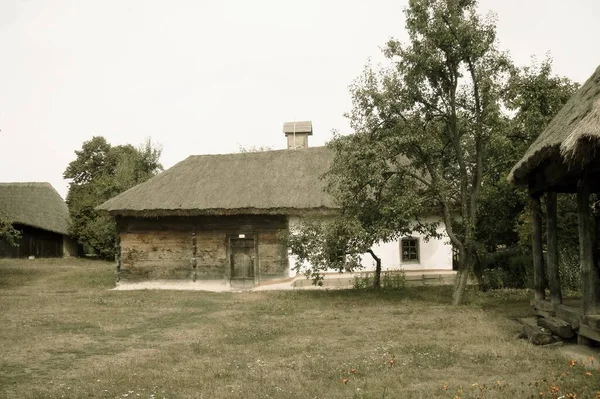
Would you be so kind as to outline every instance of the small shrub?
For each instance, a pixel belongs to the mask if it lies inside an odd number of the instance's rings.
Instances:
[[[398,290],[403,289],[406,285],[406,273],[401,269],[400,271],[383,271],[381,274],[381,288],[389,290]],[[353,279],[353,289],[367,289],[373,287],[374,276],[374,272],[366,272],[355,275]]]
[[[532,258],[530,254],[524,253],[516,249],[508,249],[502,251],[486,254],[481,261],[482,265],[483,289],[521,288],[530,288],[533,284]]]

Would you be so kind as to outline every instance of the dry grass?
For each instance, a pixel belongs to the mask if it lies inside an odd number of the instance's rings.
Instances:
[[[559,387],[554,397],[577,391],[579,398],[593,398],[600,381],[598,369],[587,376],[581,366],[571,367],[558,351],[534,347],[515,338],[519,326],[509,318],[526,313],[529,294],[519,291],[472,295],[472,304],[457,309],[446,304],[449,293],[444,287],[412,288],[400,292],[338,291],[312,291],[225,293],[166,291],[110,291],[114,277],[112,264],[88,261],[0,261],[0,398],[71,398],[88,397],[111,398],[342,398],[524,398],[544,392],[544,397],[552,397],[552,386]]]

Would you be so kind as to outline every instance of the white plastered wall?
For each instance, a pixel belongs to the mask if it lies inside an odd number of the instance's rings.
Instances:
[[[440,239],[432,238],[426,241],[421,234],[415,232],[410,237],[418,239],[419,257],[419,261],[403,262],[401,256],[400,239],[385,243],[379,243],[373,247],[373,252],[382,259],[382,269],[385,270],[452,270],[452,247],[446,234],[444,224],[441,220],[437,230],[442,236]],[[362,258],[362,263],[365,271],[374,270],[376,264],[370,254],[365,254]],[[289,257],[290,273],[290,277],[295,276],[294,266],[296,261],[295,257],[290,254]],[[289,219],[289,228],[292,229],[299,224],[301,219],[292,215]],[[430,217],[428,221],[440,220]]]

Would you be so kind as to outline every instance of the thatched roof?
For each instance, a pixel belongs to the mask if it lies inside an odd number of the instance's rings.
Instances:
[[[68,234],[70,220],[67,205],[51,184],[33,182],[31,183],[0,183],[0,212],[4,213],[13,223],[26,225],[66,235]]]
[[[521,184],[526,183],[528,175],[539,165],[548,159],[559,156],[568,164],[583,164],[595,156],[596,147],[600,142],[600,65],[594,73],[585,83],[570,99],[533,143],[523,157],[514,167],[510,173],[509,180]]]
[[[292,214],[309,212],[330,212],[334,207],[332,198],[324,192],[325,182],[320,178],[329,168],[333,161],[334,153],[325,147],[314,147],[297,150],[281,150],[247,153],[191,156],[167,170],[143,183],[132,188],[100,205],[97,209],[116,215],[158,216],[165,215],[238,214]]]

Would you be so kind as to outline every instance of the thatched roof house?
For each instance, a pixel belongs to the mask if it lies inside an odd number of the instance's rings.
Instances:
[[[24,233],[18,247],[14,248],[0,243],[0,257],[5,256],[17,257],[30,256],[63,256],[65,236],[68,238],[70,220],[67,205],[53,187],[48,183],[30,182],[26,183],[0,183],[0,212],[9,218],[15,227]]]
[[[281,237],[305,216],[329,216],[337,211],[332,197],[325,192],[326,183],[321,177],[329,170],[335,155],[328,147],[308,148],[308,136],[312,135],[312,122],[284,123],[283,132],[287,138],[287,150],[280,150],[231,154],[191,156],[162,173],[100,205],[97,209],[115,217],[119,233],[120,259],[117,263],[119,278],[125,280],[160,280],[165,279],[215,281],[232,286],[252,286],[287,279],[295,275],[290,267],[294,261]],[[421,242],[415,236],[410,241],[385,243],[380,253],[387,266],[439,269],[452,269],[451,246],[445,246],[442,239]]]
[[[547,185],[558,184],[565,184],[569,178],[578,175],[584,166],[598,160],[598,150],[600,142],[600,65],[594,73],[585,83],[570,99],[546,128],[529,148],[522,159],[515,165],[508,178],[518,184],[527,184],[531,173],[540,173],[545,175]],[[552,170],[541,170],[549,164],[553,164]],[[570,191],[574,191],[574,187],[570,187]],[[559,183],[560,179],[565,181]]]
[[[164,172],[100,205],[97,209],[108,212],[113,215],[132,216],[167,216],[265,214],[282,215],[305,213],[323,213],[335,208],[332,199],[324,190],[325,182],[320,178],[329,168],[333,160],[333,153],[326,147],[314,147],[296,151],[284,150],[214,155],[201,155],[191,156]]]
[[[600,266],[600,211],[592,213],[590,197],[592,193],[600,193],[600,66],[593,74],[569,100],[514,167],[509,177],[515,183],[528,186],[531,199],[532,237],[532,248],[534,263],[535,300],[532,304],[535,313],[542,317],[557,316],[572,324],[581,339],[590,338],[600,342],[600,277],[598,273]],[[558,267],[558,256],[560,244],[557,239],[557,195],[561,193],[577,193],[581,272],[583,287],[583,305],[579,308],[570,308],[562,304],[562,297]],[[546,213],[546,238],[547,266],[543,255],[542,198],[545,197]],[[546,265],[550,292],[550,299],[546,300],[545,283]]]

